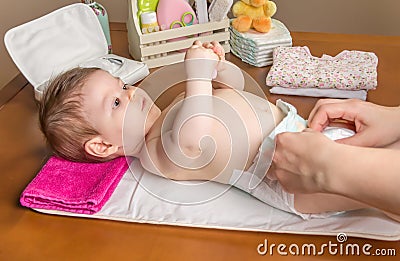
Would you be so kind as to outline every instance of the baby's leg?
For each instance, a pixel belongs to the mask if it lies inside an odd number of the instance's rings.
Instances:
[[[400,140],[399,140],[395,142],[385,147],[385,148],[394,149],[400,150]]]
[[[301,213],[308,214],[321,213],[325,212],[338,211],[345,211],[359,209],[369,207],[364,204],[354,200],[347,198],[343,196],[332,194],[318,193],[313,194],[294,194],[294,205],[295,209]]]
[[[396,215],[391,213],[385,212],[386,215],[394,220],[398,221],[399,223],[400,221],[400,215]]]

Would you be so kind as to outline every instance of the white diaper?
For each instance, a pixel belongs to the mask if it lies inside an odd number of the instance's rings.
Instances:
[[[294,195],[286,192],[282,187],[277,180],[272,180],[266,177],[266,172],[270,166],[275,146],[274,138],[278,134],[284,132],[298,132],[306,128],[307,122],[297,114],[296,108],[290,104],[277,99],[276,106],[284,112],[286,116],[264,140],[250,168],[246,171],[238,170],[234,170],[229,183],[234,186],[250,194],[273,207],[287,212],[296,214],[304,219],[317,218],[324,218],[342,212],[330,212],[315,214],[303,214],[295,210],[294,205]],[[329,127],[324,130],[324,134],[331,139],[334,140],[354,135],[353,131],[346,129]]]

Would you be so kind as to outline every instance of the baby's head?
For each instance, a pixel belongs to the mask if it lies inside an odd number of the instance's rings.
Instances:
[[[85,151],[83,144],[87,141],[89,137],[99,135],[99,133],[88,120],[82,106],[83,102],[82,89],[89,76],[99,69],[95,68],[74,68],[58,76],[51,81],[39,105],[39,120],[41,129],[48,143],[55,154],[68,160],[84,162],[88,162],[102,160],[93,157]]]
[[[103,162],[124,155],[128,150],[128,154],[134,156],[143,144],[145,136],[159,115],[159,110],[145,92],[138,88],[126,85],[118,78],[114,77],[107,72],[96,68],[74,68],[58,76],[51,81],[40,103],[39,112],[40,127],[49,145],[55,154],[68,160],[82,162]],[[123,129],[133,136],[128,140],[129,148],[123,147]],[[130,123],[124,125],[124,121]]]

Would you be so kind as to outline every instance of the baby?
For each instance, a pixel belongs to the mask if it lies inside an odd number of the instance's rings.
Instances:
[[[284,191],[277,181],[265,177],[270,165],[274,146],[273,139],[275,134],[284,131],[300,131],[306,127],[306,123],[296,112],[293,106],[279,100],[276,106],[263,99],[244,90],[244,78],[239,68],[225,61],[223,49],[218,42],[204,43],[197,41],[186,52],[184,68],[187,80],[184,93],[180,95],[162,112],[145,91],[137,87],[129,86],[104,70],[93,68],[75,68],[60,75],[51,82],[41,102],[39,110],[41,129],[55,154],[68,160],[84,162],[97,162],[106,161],[121,156],[130,156],[137,157],[145,169],[155,174],[174,180],[211,180],[226,184],[231,184],[252,194],[263,201],[282,210],[298,214],[304,218],[324,216],[341,211],[364,207],[362,204],[340,196],[324,194],[290,194]]]

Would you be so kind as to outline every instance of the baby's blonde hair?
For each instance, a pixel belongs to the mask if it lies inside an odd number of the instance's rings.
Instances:
[[[85,143],[92,138],[100,134],[88,120],[82,108],[82,93],[81,91],[89,76],[99,69],[97,68],[80,68],[78,67],[65,72],[59,75],[51,81],[47,88],[42,99],[39,104],[39,117],[40,127],[45,137],[48,144],[56,155],[71,161],[84,162],[101,162],[109,160],[108,158],[101,158],[90,155],[85,150]]]

